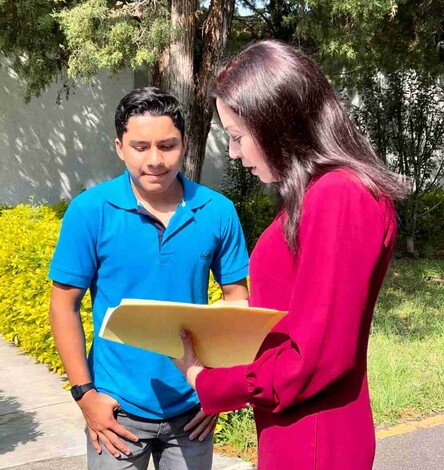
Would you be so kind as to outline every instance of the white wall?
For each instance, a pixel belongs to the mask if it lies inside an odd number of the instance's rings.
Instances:
[[[115,153],[113,142],[115,137],[114,122],[114,113],[119,100],[136,86],[140,86],[140,78],[131,71],[122,72],[118,77],[112,79],[103,73],[90,85],[78,84],[68,100],[63,98],[60,106],[55,102],[60,84],[52,85],[41,97],[32,99],[28,106],[23,101],[24,86],[9,67],[6,60],[2,58],[0,70],[0,204],[16,204],[29,201],[31,197],[36,201],[56,202],[63,198],[69,199],[77,194],[80,189],[114,177],[123,170],[123,165]],[[214,124],[208,142],[206,163],[203,170],[202,183],[218,188],[221,180],[226,143],[222,130]]]
[[[220,190],[224,172],[228,159],[228,140],[227,135],[220,125],[213,121],[211,127],[206,146],[206,153],[201,180],[202,183],[215,189]]]
[[[36,201],[44,200],[51,202],[74,196],[80,189],[112,177],[122,171],[122,164],[113,151],[114,127],[113,120],[115,109],[121,97],[133,88],[133,74],[129,71],[123,73],[114,80],[101,76],[90,85],[79,84],[68,100],[64,99],[60,105],[56,104],[56,98],[60,85],[51,86],[41,97],[33,99],[27,106],[24,102],[23,96],[24,87],[4,61],[4,65],[0,70],[0,203],[13,204],[21,202],[28,202],[31,197]]]

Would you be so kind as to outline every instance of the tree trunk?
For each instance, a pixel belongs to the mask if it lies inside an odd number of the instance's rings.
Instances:
[[[414,193],[405,203],[405,211],[406,237],[406,248],[407,254],[411,256],[415,256],[415,239],[417,218],[419,198],[417,193]]]
[[[185,173],[187,177],[195,181],[200,181],[205,154],[205,149],[213,113],[212,104],[209,96],[209,86],[215,75],[222,56],[226,50],[227,40],[233,17],[235,0],[212,0],[209,9],[208,15],[203,30],[203,45],[202,60],[196,78],[195,99],[193,105],[189,129],[189,143],[187,155],[185,162]]]
[[[414,236],[412,235],[408,235],[406,239],[406,250],[408,255],[413,256],[415,255],[415,251]]]
[[[208,15],[203,28],[203,48],[201,65],[198,71],[193,70],[194,55],[195,17],[198,6],[197,0],[171,0],[171,17],[172,25],[176,30],[176,34],[172,43],[162,56],[157,65],[153,81],[161,88],[175,94],[183,106],[188,126],[189,143],[184,165],[185,175],[195,181],[200,181],[201,173],[205,155],[205,149],[212,118],[212,108],[208,95],[209,85],[214,76],[222,55],[226,49],[228,34],[231,26],[234,10],[235,0],[212,0],[209,7]]]
[[[164,52],[159,60],[154,76],[154,83],[165,91],[169,91],[175,95],[183,106],[186,122],[189,123],[194,101],[194,72],[193,68],[194,56],[195,20],[198,4],[198,0],[171,0],[171,18],[172,26],[175,31],[175,36],[169,48]]]

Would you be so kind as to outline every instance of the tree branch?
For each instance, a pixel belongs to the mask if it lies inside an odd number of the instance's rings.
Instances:
[[[269,28],[270,32],[275,32],[275,30],[274,26],[272,22],[269,18],[267,18],[265,14],[260,10],[251,2],[248,0],[242,0],[243,4],[265,21]]]
[[[434,210],[441,205],[444,201],[444,199],[442,199],[431,208],[426,211],[425,211],[420,214],[418,214],[418,218],[419,216],[420,218],[426,215]]]

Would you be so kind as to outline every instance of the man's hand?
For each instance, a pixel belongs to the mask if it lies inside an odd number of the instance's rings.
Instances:
[[[217,423],[218,415],[206,415],[201,409],[192,420],[184,426],[184,431],[194,430],[189,435],[190,441],[197,437],[199,441],[203,441],[214,429]]]
[[[190,332],[186,330],[181,330],[181,338],[183,343],[184,351],[184,357],[176,359],[172,359],[177,368],[184,374],[192,388],[196,390],[196,379],[198,374],[204,369],[204,365],[196,355],[193,347],[192,336]]]
[[[100,443],[102,443],[115,458],[120,457],[122,451],[126,456],[131,454],[130,450],[118,436],[125,438],[130,441],[137,442],[138,438],[124,427],[118,423],[114,416],[114,412],[119,406],[118,402],[108,395],[92,390],[86,393],[78,402],[87,424],[90,438],[93,445],[97,452],[101,455],[102,449]]]

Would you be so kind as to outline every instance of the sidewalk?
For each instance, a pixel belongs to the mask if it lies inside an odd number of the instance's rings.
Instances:
[[[35,363],[33,359],[27,356],[14,346],[5,342],[0,335],[0,469],[33,470],[86,470],[84,423],[83,417],[78,407],[73,401],[69,392],[63,389],[64,382],[55,374],[50,373],[45,365]],[[213,466],[213,470],[251,470],[252,466],[238,459],[225,457],[215,454]]]
[[[396,426],[386,431],[380,431],[376,449],[376,460],[373,470],[442,470],[444,467],[444,415],[438,415],[416,422],[412,422]]]

